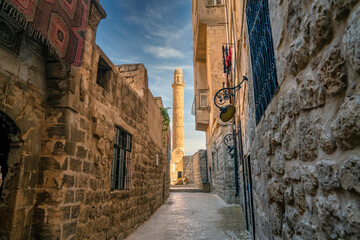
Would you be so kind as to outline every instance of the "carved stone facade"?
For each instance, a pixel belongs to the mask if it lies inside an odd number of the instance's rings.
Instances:
[[[162,115],[159,108],[161,100],[153,97],[147,86],[147,76],[145,67],[141,65],[130,66],[127,72],[119,71],[125,66],[115,66],[95,43],[96,28],[101,18],[105,17],[105,13],[97,1],[92,1],[91,12],[87,32],[83,62],[80,67],[73,67],[62,64],[54,57],[49,56],[47,48],[23,34],[18,54],[14,54],[13,49],[1,45],[0,50],[0,99],[0,160],[2,181],[0,204],[0,239],[123,239],[150,217],[169,195],[169,163],[170,133],[162,134]],[[124,172],[129,189],[116,190],[112,187],[116,138],[115,132],[119,128],[131,136],[130,151],[124,160],[128,164]],[[128,82],[126,73],[132,76],[142,75],[135,80],[142,83],[140,89]],[[1,34],[0,38],[7,38],[7,34]],[[0,31],[4,30],[0,20]]]

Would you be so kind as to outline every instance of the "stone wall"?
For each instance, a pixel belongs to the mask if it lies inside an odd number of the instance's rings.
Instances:
[[[291,0],[289,1],[269,1],[271,22],[279,88],[266,110],[265,114],[256,127],[253,104],[254,100],[251,69],[249,65],[243,65],[242,71],[244,75],[249,71],[249,81],[240,94],[244,97],[240,106],[244,145],[244,153],[251,153],[253,178],[253,188],[257,239],[360,239],[360,192],[359,188],[360,158],[360,85],[359,42],[360,30],[359,26],[360,6],[357,0],[349,1]],[[243,57],[249,56],[245,51]]]
[[[223,143],[223,139],[225,135],[229,134],[231,131],[230,125],[223,125],[217,129],[208,144],[207,156],[208,160],[209,168],[209,177],[211,185],[211,191],[219,195],[226,203],[231,204],[237,201],[235,197],[234,159],[231,158],[227,151],[227,146]]]
[[[42,148],[41,136],[44,134],[44,126],[46,115],[46,87],[45,83],[46,73],[46,58],[42,53],[45,48],[25,36],[20,35],[21,49],[16,55],[8,49],[0,47],[0,116],[1,148],[2,152],[0,158],[3,172],[5,169],[5,162],[7,162],[8,169],[7,173],[3,174],[3,190],[0,199],[0,213],[1,217],[0,226],[0,239],[28,239],[31,230],[32,218],[34,211],[34,203],[36,199],[36,188],[38,183],[43,176],[38,172],[43,166],[40,159]],[[3,146],[9,144],[9,149],[8,158],[4,157]],[[12,20],[3,15],[8,21]]]
[[[5,127],[14,123],[18,128],[20,134],[9,132],[10,151],[8,160],[9,170],[4,180],[4,189],[0,204],[0,213],[7,221],[0,221],[0,238],[25,239],[123,239],[153,214],[169,195],[169,154],[170,142],[169,133],[162,136],[161,115],[156,102],[147,88],[134,89],[95,43],[96,30],[100,19],[106,15],[97,1],[92,1],[89,23],[86,35],[85,51],[82,66],[77,68],[64,65],[55,58],[46,56],[44,47],[23,35],[19,58],[0,48],[0,57],[7,60],[0,63],[0,112],[11,119]],[[131,174],[130,190],[110,190],[110,184],[115,130],[116,126],[123,128],[132,135],[131,163],[129,167]],[[108,70],[101,84],[97,81],[99,62],[105,62]],[[147,86],[147,76],[144,75],[142,86]],[[4,120],[0,119],[2,132]],[[146,93],[142,96],[138,91]]]
[[[202,188],[202,183],[209,180],[208,175],[207,169],[207,165],[206,150],[199,150],[199,151],[194,154],[193,154],[192,158],[193,158],[194,180],[194,184],[198,187]]]
[[[195,173],[194,171],[193,156],[184,156],[183,159],[183,176],[184,178],[188,178],[188,184],[194,184],[194,177]]]

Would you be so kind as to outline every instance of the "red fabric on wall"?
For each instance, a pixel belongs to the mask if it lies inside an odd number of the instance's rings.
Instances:
[[[85,38],[86,34],[85,33],[89,14],[90,4],[90,0],[4,0],[7,3],[17,10],[25,19],[32,32],[33,36],[47,42],[51,49],[56,52],[60,59],[69,64],[77,66],[81,65],[81,60],[84,48]]]

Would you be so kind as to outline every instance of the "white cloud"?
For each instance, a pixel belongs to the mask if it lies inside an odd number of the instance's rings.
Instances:
[[[143,49],[145,53],[146,53],[154,55],[154,57],[159,58],[183,58],[183,54],[179,51],[173,48],[169,47],[151,46],[147,46]]]

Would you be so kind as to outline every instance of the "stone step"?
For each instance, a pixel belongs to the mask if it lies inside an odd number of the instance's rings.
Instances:
[[[202,192],[202,189],[201,188],[191,187],[170,187],[170,192]]]

